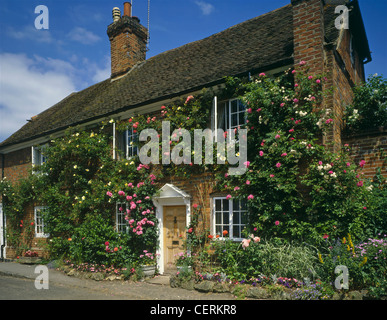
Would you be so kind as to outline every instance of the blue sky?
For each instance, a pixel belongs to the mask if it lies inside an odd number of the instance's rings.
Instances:
[[[58,102],[72,92],[81,90],[110,76],[110,45],[106,32],[107,27],[112,21],[112,8],[117,6],[123,11],[123,0],[0,0],[0,142],[5,139],[25,124],[26,120]],[[291,0],[150,0],[150,43],[147,58],[193,41],[201,39],[239,23],[288,4]],[[366,75],[379,73],[387,76],[387,0],[360,0],[360,4],[373,58],[372,62],[366,65]],[[139,17],[143,25],[148,26],[148,0],[133,0],[133,15]],[[45,5],[48,9],[49,24],[47,30],[35,28],[35,21],[39,14],[34,11],[38,5]]]

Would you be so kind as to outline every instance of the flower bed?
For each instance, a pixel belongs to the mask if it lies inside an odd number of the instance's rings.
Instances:
[[[200,292],[225,293],[230,293],[234,295],[239,299],[278,300],[360,300],[369,299],[368,291],[364,290],[360,291],[334,291],[328,289],[318,282],[312,284],[303,282],[293,278],[286,278],[280,277],[276,279],[270,279],[264,276],[246,281],[234,282],[228,279],[221,280],[221,274],[216,274],[212,275],[208,274],[203,275],[199,273],[186,274],[178,273],[170,278],[170,285],[174,288],[183,288],[189,290],[196,290]]]

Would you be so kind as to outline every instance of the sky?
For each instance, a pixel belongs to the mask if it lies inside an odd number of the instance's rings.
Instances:
[[[55,104],[73,92],[79,91],[110,77],[110,44],[106,31],[108,25],[112,23],[112,8],[119,7],[123,13],[123,0],[0,0],[0,143],[24,125],[27,120]],[[132,0],[133,4],[132,15],[140,18],[141,23],[147,27],[149,22],[150,36],[148,58],[190,42],[202,39],[237,24],[288,4],[291,0],[150,0],[149,20],[148,22],[148,0]],[[367,76],[377,73],[387,77],[387,0],[359,0],[372,55],[373,61],[365,66]],[[38,5],[45,5],[43,12]]]

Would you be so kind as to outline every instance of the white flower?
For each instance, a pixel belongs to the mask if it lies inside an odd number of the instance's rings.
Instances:
[[[324,169],[327,170],[331,169],[333,167],[329,164],[328,164],[324,166]]]

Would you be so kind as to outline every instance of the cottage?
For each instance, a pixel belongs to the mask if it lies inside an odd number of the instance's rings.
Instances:
[[[124,120],[136,114],[158,114],[161,106],[177,99],[197,94],[201,89],[221,87],[226,76],[252,76],[264,72],[271,75],[276,75],[303,61],[308,61],[312,74],[327,73],[327,85],[333,86],[333,93],[324,100],[324,108],[333,109],[336,116],[332,130],[324,138],[334,142],[335,148],[340,148],[343,142],[341,135],[343,106],[352,100],[352,86],[365,80],[364,65],[372,60],[366,34],[357,0],[339,2],[350,8],[348,28],[337,29],[335,24],[340,14],[335,12],[336,5],[322,0],[292,0],[286,6],[231,27],[209,37],[160,54],[146,60],[146,49],[148,33],[137,17],[132,16],[130,2],[125,2],[122,17],[119,8],[113,9],[113,22],[106,28],[111,47],[111,77],[79,92],[73,93],[50,108],[33,118],[20,129],[0,144],[1,174],[14,184],[27,174],[31,167],[43,163],[42,147],[52,139],[61,136],[67,128],[77,126],[86,131],[102,121],[113,119]],[[214,194],[210,187],[202,194],[198,193],[197,185],[204,185],[213,178],[207,174],[188,181],[171,176],[167,178],[154,200],[160,225],[160,259],[159,266],[161,273],[173,263],[174,255],[181,246],[180,238],[168,235],[170,230],[178,228],[174,235],[183,233],[190,220],[191,207],[199,197],[204,196],[207,223],[215,233],[217,225],[214,216],[214,209],[219,207],[223,214],[233,211],[241,217],[239,221],[227,221],[231,230],[235,230],[232,236],[237,239],[241,238],[243,206],[233,208],[232,201],[221,194]],[[238,100],[219,101],[214,97],[215,106],[212,111],[218,113],[211,125],[211,129],[223,128],[228,129],[243,124],[243,118],[237,115],[246,112]],[[131,143],[136,136],[130,130],[121,135],[113,123],[108,129],[113,137],[112,159],[118,158],[120,148],[128,159],[138,151]],[[4,229],[7,212],[0,199],[0,225],[1,257],[15,258],[14,249],[6,246]],[[36,238],[45,237],[40,215],[44,208],[32,203],[25,215],[35,218]]]

